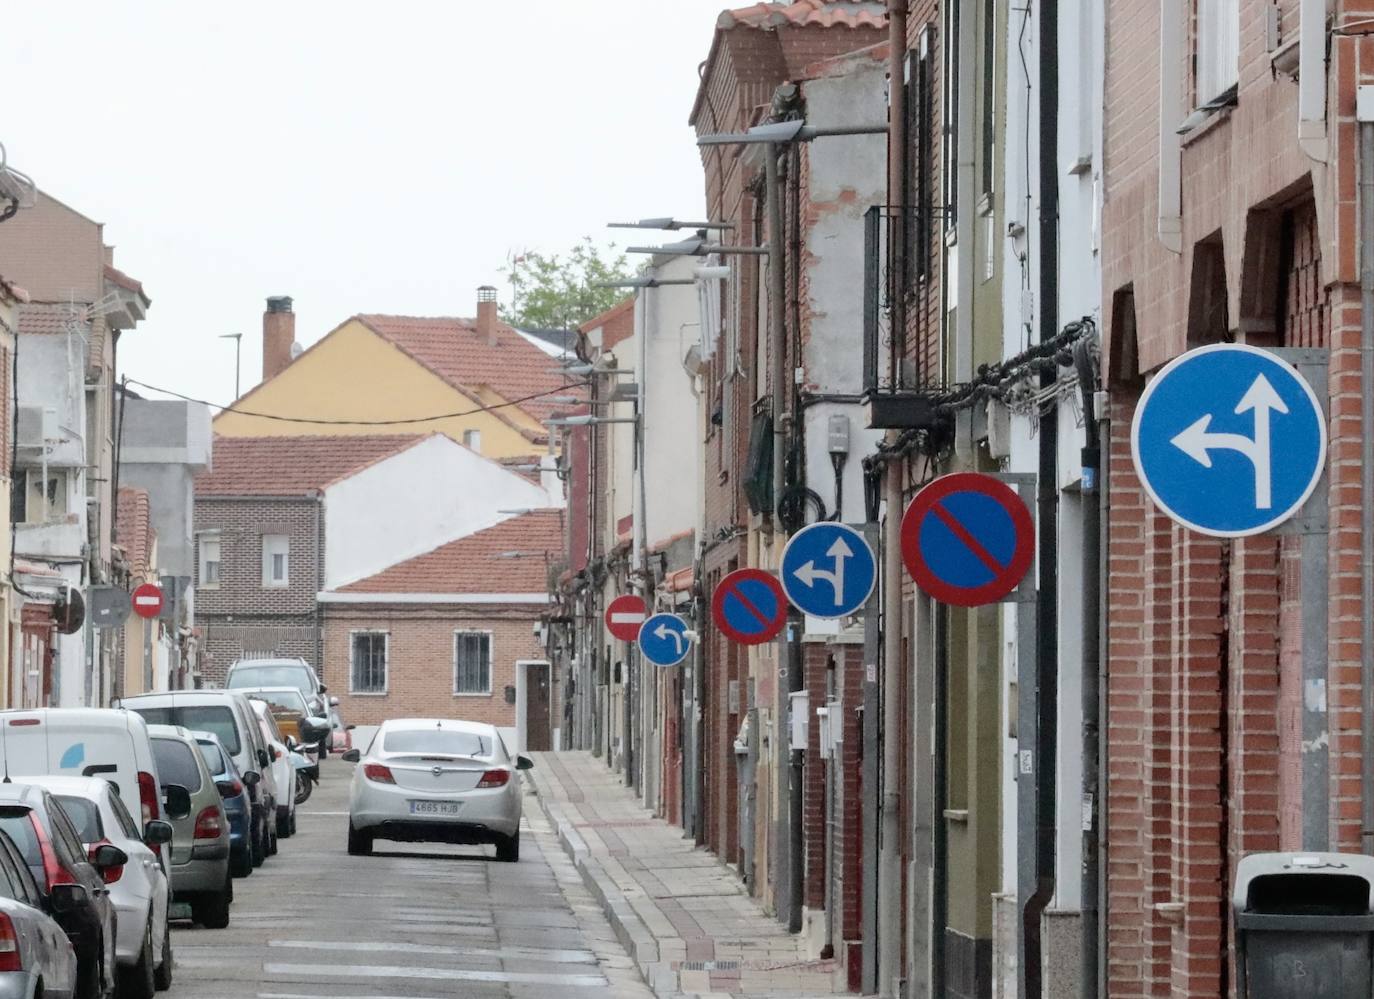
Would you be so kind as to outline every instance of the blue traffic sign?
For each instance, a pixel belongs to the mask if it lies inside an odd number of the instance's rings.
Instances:
[[[1323,473],[1327,440],[1325,419],[1315,392],[1298,371],[1271,352],[1244,344],[1212,344],[1187,352],[1167,364],[1143,391],[1132,425],[1132,453],[1138,476],[1154,503],[1173,520],[1201,533],[1221,537],[1241,537],[1268,531],[1296,513],[1311,494]]]
[[[862,535],[852,528],[833,522],[818,522],[805,527],[789,540],[783,551],[780,574],[780,579],[787,597],[798,610],[817,618],[839,618],[854,613],[866,602],[876,582],[877,570],[874,554]]]
[[[691,647],[691,640],[687,633],[688,629],[686,621],[677,615],[660,613],[646,619],[640,629],[638,642],[645,659],[657,666],[668,667],[676,665],[685,659]]]

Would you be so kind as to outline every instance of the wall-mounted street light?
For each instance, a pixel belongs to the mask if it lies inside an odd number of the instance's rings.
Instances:
[[[639,416],[615,417],[601,417],[588,414],[584,414],[558,418],[554,418],[544,421],[544,426],[559,427],[581,427],[620,423],[639,423]]]
[[[725,222],[690,222],[680,221],[670,217],[654,217],[626,223],[616,222],[608,223],[607,228],[638,229],[650,229],[670,231],[675,231],[684,229],[701,230],[731,230],[735,227],[733,223]]]
[[[733,246],[707,241],[706,232],[702,230],[685,240],[656,247],[627,247],[625,252],[658,255],[681,256],[707,256],[712,254],[729,255],[767,255],[768,249],[764,246]]]
[[[757,144],[783,144],[808,141],[819,137],[882,134],[888,131],[887,123],[866,125],[810,126],[802,119],[767,123],[755,126],[742,133],[709,134],[697,137],[697,145],[704,146]]]

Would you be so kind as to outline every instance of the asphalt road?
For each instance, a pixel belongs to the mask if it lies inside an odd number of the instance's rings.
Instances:
[[[221,931],[179,926],[172,935],[177,969],[169,996],[202,999],[315,999],[319,997],[367,997],[371,999],[450,999],[456,997],[651,997],[552,835],[533,795],[526,795],[520,863],[498,864],[490,847],[456,847],[378,842],[374,857],[351,857],[346,854],[347,789],[353,767],[332,757],[323,765],[323,780],[298,818],[298,833],[249,878],[236,881],[230,927]]]

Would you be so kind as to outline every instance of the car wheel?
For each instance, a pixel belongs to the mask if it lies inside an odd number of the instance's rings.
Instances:
[[[496,847],[497,861],[514,863],[519,861],[520,845],[520,834],[518,830],[516,833],[497,842]]]
[[[297,832],[297,816],[294,809],[289,820],[290,834],[294,836]]]
[[[275,822],[268,832],[267,856],[273,856],[278,853],[278,833]]]
[[[76,994],[77,999],[102,999],[104,992],[104,983],[103,962],[98,953],[88,953],[84,955],[78,954],[78,968]]]
[[[206,893],[198,898],[193,904],[194,920],[208,929],[222,929],[228,927],[230,922],[230,905],[229,888],[227,884],[225,888],[219,892]]]
[[[172,984],[174,965],[171,937],[171,927],[167,926],[164,933],[164,940],[162,948],[161,962],[154,973],[154,983],[157,991],[168,991]]]
[[[230,865],[231,876],[235,878],[244,878],[250,876],[254,868],[252,847],[245,845],[236,852],[231,854]]]
[[[289,838],[291,835],[291,831],[289,818],[286,818],[279,815],[276,821],[276,834],[278,838]]]
[[[254,867],[260,867],[266,858],[266,836],[265,829],[260,826],[254,833],[252,847],[252,863]]]
[[[152,999],[156,990],[154,972],[154,961],[151,923],[146,927],[137,963],[133,967],[120,969],[118,991],[119,999]]]
[[[348,835],[348,854],[358,856],[367,856],[372,853],[373,845],[373,836],[369,833],[356,829],[350,820]]]

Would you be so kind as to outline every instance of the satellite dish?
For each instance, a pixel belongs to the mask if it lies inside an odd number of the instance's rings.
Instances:
[[[65,635],[71,635],[80,630],[84,622],[85,614],[85,602],[80,589],[68,586],[54,603],[53,614],[58,632]]]
[[[292,342],[289,353],[292,360],[296,359],[304,351],[301,345],[297,340]]]

